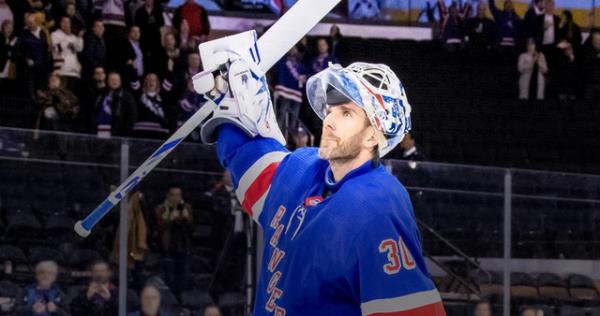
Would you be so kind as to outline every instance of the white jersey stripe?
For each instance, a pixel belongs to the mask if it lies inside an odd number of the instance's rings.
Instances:
[[[266,199],[270,190],[270,185],[269,187],[256,203],[252,206],[252,216],[255,221],[260,224],[259,219],[259,217],[262,212],[265,202]]]
[[[376,299],[361,304],[362,316],[380,313],[386,313],[410,310],[423,306],[439,302],[441,298],[437,289],[433,289],[428,291],[419,292],[398,297],[385,299]]]
[[[243,203],[247,190],[262,172],[263,170],[271,164],[283,160],[285,156],[290,153],[284,152],[277,151],[273,152],[270,152],[264,155],[260,158],[244,173],[239,182],[236,190],[236,194],[240,202]]]

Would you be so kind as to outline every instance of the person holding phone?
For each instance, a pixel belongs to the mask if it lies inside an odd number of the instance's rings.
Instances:
[[[111,268],[108,262],[100,260],[93,263],[90,268],[91,276],[91,280],[87,288],[81,291],[71,304],[71,311],[72,315],[101,316],[118,315],[118,289],[111,281]]]
[[[544,54],[538,50],[534,39],[530,38],[527,42],[527,50],[519,56],[518,63],[518,69],[520,73],[519,86],[519,100],[530,100],[534,99],[543,101],[545,93],[545,76],[548,71],[548,66]]]
[[[181,187],[175,183],[168,186],[165,199],[163,203],[157,206],[155,212],[158,237],[157,237],[158,245],[162,255],[163,261],[163,273],[167,284],[175,293],[179,293],[186,288],[185,281],[189,272],[189,258],[192,250],[193,218],[193,211],[192,206],[184,201]]]

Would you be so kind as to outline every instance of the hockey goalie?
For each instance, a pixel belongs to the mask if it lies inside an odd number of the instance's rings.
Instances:
[[[219,104],[212,117],[201,127],[202,142],[216,145],[219,161],[231,174],[237,196],[246,212],[262,227],[264,234],[262,269],[258,282],[253,315],[303,315],[307,316],[370,315],[446,315],[440,296],[429,276],[420,244],[420,236],[408,193],[401,183],[385,169],[379,160],[397,145],[411,128],[410,117],[411,108],[401,82],[388,66],[380,64],[354,63],[345,68],[334,65],[308,79],[306,88],[310,106],[323,121],[321,143],[318,148],[302,148],[290,153],[284,146],[285,140],[277,124],[264,73],[253,64],[240,58],[230,63],[228,69],[216,79],[215,87],[208,95]]]

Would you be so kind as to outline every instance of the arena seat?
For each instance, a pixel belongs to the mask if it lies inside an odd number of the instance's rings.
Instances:
[[[3,262],[10,261],[14,263],[27,263],[27,258],[21,249],[11,245],[0,245],[0,262]]]
[[[56,245],[69,240],[75,236],[73,229],[75,222],[75,220],[71,218],[64,213],[53,213],[47,220],[45,227],[46,236],[48,241]]]
[[[23,211],[19,210],[7,216],[7,223],[5,235],[5,238],[21,243],[34,239],[39,236],[41,225],[37,218],[31,212]]]
[[[192,311],[200,311],[206,306],[215,303],[211,297],[208,292],[199,290],[192,290],[190,291],[186,291],[181,294],[181,305],[186,308],[190,309]]]
[[[71,269],[79,271],[87,271],[89,265],[95,261],[103,259],[101,255],[97,251],[90,249],[73,249],[70,256],[67,261],[67,264]]]
[[[227,292],[220,295],[218,299],[219,306],[230,315],[238,315],[243,314],[243,309],[245,305],[246,301],[244,294],[235,292]]]
[[[566,282],[557,275],[553,273],[549,273],[545,272],[538,275],[538,288],[540,297],[550,300],[559,301],[570,301],[570,297],[566,286]]]
[[[538,290],[534,280],[529,274],[521,272],[511,272],[511,288],[510,290],[512,299],[516,299],[522,302],[525,302],[529,300],[533,300],[539,298]]]
[[[49,247],[37,246],[39,247],[34,247],[29,250],[29,260],[30,264],[34,265],[38,262],[46,260],[51,260],[56,262],[60,266],[64,265],[65,261],[62,255],[58,250]]]
[[[598,292],[594,283],[590,278],[584,275],[578,274],[572,274],[567,278],[568,289],[571,296],[575,299],[583,301],[589,301],[598,303],[600,299]]]

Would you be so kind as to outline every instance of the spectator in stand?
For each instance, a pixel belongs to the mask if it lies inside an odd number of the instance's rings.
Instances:
[[[93,12],[94,5],[93,1],[87,0],[61,0],[62,3],[75,3],[77,10],[81,15],[84,19],[84,21],[93,21],[92,10]]]
[[[52,260],[38,262],[35,267],[35,274],[36,282],[24,288],[24,302],[23,315],[28,316],[49,316],[70,315],[67,308],[63,305],[65,297],[56,282],[58,274],[58,265]]]
[[[515,10],[512,0],[505,0],[504,2],[502,11],[497,8],[494,0],[489,0],[489,6],[496,24],[499,40],[499,48],[500,52],[509,55],[508,58],[516,53],[516,45],[518,37],[518,32],[521,21]]]
[[[143,194],[137,189],[128,195],[127,202],[128,215],[127,216],[127,249],[126,253],[128,274],[132,277],[133,281],[129,285],[139,289],[143,284],[140,268],[140,264],[143,260],[148,249],[147,238],[147,225],[144,217],[145,213],[142,207]],[[111,257],[111,261],[118,265],[119,261],[120,251],[119,228],[117,228],[114,239]]]
[[[188,80],[186,85],[186,89],[178,100],[179,112],[177,116],[177,120],[176,124],[178,129],[182,125],[196,112],[205,104],[207,100],[205,99],[203,94],[196,93],[193,87],[193,80]],[[200,130],[201,129],[197,128],[190,134],[190,138],[194,141],[200,141]]]
[[[123,51],[128,45],[128,35],[126,26],[125,11],[125,0],[94,0],[94,14],[97,19],[101,19],[104,23],[105,29],[105,43],[107,47],[107,65],[108,69],[124,72],[123,65],[125,62],[123,55]]]
[[[55,27],[59,27],[60,19],[65,13],[64,7],[58,5],[57,1],[46,1],[42,0],[42,6],[46,16],[47,26],[48,31],[55,28]]]
[[[542,309],[531,307],[523,307],[521,311],[521,316],[544,316],[544,313]]]
[[[50,10],[45,10],[44,3],[40,0],[28,0],[30,5],[30,9],[29,13],[33,14],[35,18],[37,25],[41,27],[47,39],[49,40],[49,30],[53,28],[55,23],[54,22],[54,18]],[[47,43],[50,44],[50,42]]]
[[[141,49],[144,53],[145,69],[149,72],[156,72],[159,70],[155,68],[157,56],[159,55],[162,48],[161,43],[161,33],[160,29],[165,25],[164,21],[162,9],[160,4],[156,5],[154,0],[145,0],[143,6],[139,7],[135,13],[134,21],[134,25],[138,26],[143,31],[140,38]]]
[[[86,28],[86,23],[82,15],[77,11],[75,3],[71,2],[70,2],[66,4],[65,11],[65,15],[71,18],[71,29],[72,33],[76,34],[80,34],[80,32]]]
[[[71,32],[71,19],[67,16],[63,16],[60,21],[60,28],[53,32],[51,35],[53,46],[54,67],[61,78],[64,87],[72,92],[77,90],[80,77],[81,77],[81,65],[78,59],[78,55],[83,49],[83,30],[78,34],[76,35]]]
[[[128,37],[129,43],[125,52],[126,58],[126,73],[130,73],[134,74],[133,78],[128,78],[132,83],[136,81],[136,79],[141,77],[145,74],[144,67],[144,53],[141,47],[140,40],[141,36],[141,32],[140,27],[134,25],[130,28]],[[138,87],[131,87],[135,90]]]
[[[190,28],[187,20],[182,20],[180,25],[178,34],[179,42],[179,47],[181,51],[186,52],[192,52],[196,50],[198,45],[200,42],[200,38],[196,36],[192,36],[190,33]]]
[[[558,48],[561,49],[561,54],[557,57],[557,61],[555,73],[556,87],[559,100],[565,101],[566,100],[576,100],[577,90],[580,85],[580,73],[577,65],[578,61],[575,51],[571,43],[566,40],[563,40],[558,44]]]
[[[438,5],[441,18],[441,41],[442,43],[448,51],[456,51],[462,48],[465,35],[464,19],[467,17],[470,11],[470,5],[466,4],[459,12],[459,5],[454,1],[448,9],[447,9],[443,0],[438,0]]]
[[[580,54],[582,42],[582,36],[580,27],[574,22],[572,12],[568,10],[564,10],[561,15],[560,21],[559,25],[558,36],[559,41],[565,40],[570,43],[576,55]]]
[[[174,80],[173,85],[174,83],[173,93],[176,95],[181,95],[184,91],[188,81],[191,80],[194,75],[202,71],[201,60],[199,53],[195,52],[189,52],[185,55],[186,57],[186,62],[185,67],[177,66],[173,63],[175,74]],[[181,61],[176,63],[181,64]],[[168,68],[167,71],[168,74]]]
[[[133,129],[133,135],[142,138],[150,138],[165,139],[169,134],[169,126],[167,120],[167,97],[161,94],[161,83],[157,75],[153,73],[148,73],[145,77],[140,95],[137,99],[138,117]]]
[[[163,256],[166,259],[163,265],[165,281],[172,290],[177,294],[184,290],[186,286],[185,282],[189,275],[189,257],[192,248],[193,218],[193,211],[192,206],[184,201],[181,186],[172,184],[168,186],[165,202],[157,206],[155,211],[158,235],[159,246]]]
[[[417,150],[416,142],[412,135],[409,133],[404,136],[404,137],[399,145],[402,150],[402,158],[400,158],[404,160],[417,161],[426,161],[427,159],[422,153]]]
[[[0,25],[1,25],[5,22],[3,21],[9,20],[14,21],[14,18],[13,13],[9,5],[6,4],[6,0],[0,0]]]
[[[300,126],[295,130],[293,137],[293,146],[294,147],[289,150],[294,150],[298,148],[305,147],[309,146],[309,136],[308,132],[304,127]]]
[[[548,73],[550,85],[554,86],[556,61],[559,55],[560,51],[556,46],[558,42],[560,18],[555,13],[555,4],[554,0],[545,0],[545,6],[544,15],[538,17],[537,20],[538,35],[541,40],[541,46],[538,46],[545,57],[549,69]],[[549,90],[555,90],[554,88]]]
[[[519,87],[519,100],[531,100],[535,99],[539,100],[543,100],[545,95],[545,75],[548,71],[548,68],[544,54],[537,51],[535,40],[531,38],[527,40],[527,51],[520,55],[518,61],[518,71],[520,72]]]
[[[311,67],[310,71],[315,74],[327,68],[329,62],[334,63],[338,63],[337,58],[329,53],[329,46],[325,38],[320,38],[317,43],[318,55],[314,57],[311,63]]]
[[[274,102],[276,107],[277,119],[280,128],[284,131],[288,131],[295,130],[302,102],[302,92],[306,79],[306,72],[301,61],[297,47],[293,46],[288,52],[285,58],[279,61],[276,67],[276,74],[274,98]],[[321,40],[326,44],[325,40]]]
[[[91,265],[91,281],[86,290],[83,290],[71,303],[71,313],[74,315],[97,316],[113,316],[118,314],[118,289],[111,281],[112,272],[108,262],[102,261],[97,261]]]
[[[156,63],[159,70],[157,73],[158,77],[165,78],[169,75],[168,74],[176,71],[182,68],[181,63],[182,65],[181,56],[182,58],[181,52],[177,45],[175,34],[170,32],[165,35],[163,48],[160,52],[157,58]]]
[[[600,99],[600,29],[593,29],[591,32],[588,40],[590,44],[586,49],[583,56],[582,64],[584,83],[585,81],[584,92],[585,99],[591,104],[589,105],[597,106]]]
[[[44,86],[50,66],[50,57],[47,37],[39,25],[35,21],[36,16],[28,12],[25,17],[26,28],[19,36],[15,45],[13,56],[17,65],[17,76],[21,79],[24,84],[27,95],[34,96],[36,91]]]
[[[523,24],[521,30],[521,36],[523,39],[532,38],[535,40],[537,45],[541,45],[542,39],[538,31],[538,18],[545,14],[545,0],[533,0],[532,4],[526,12],[523,20]]]
[[[491,316],[491,307],[489,302],[485,300],[483,300],[477,302],[473,310],[473,316]]]
[[[91,132],[92,129],[90,123],[94,114],[94,104],[101,94],[107,89],[106,82],[106,72],[104,68],[98,65],[94,70],[90,80],[84,81],[85,85],[82,95],[82,101],[80,105],[79,126],[79,130],[86,133]]]
[[[220,309],[217,305],[209,305],[204,308],[202,315],[203,316],[221,316],[223,315]]]
[[[16,66],[13,60],[12,53],[17,39],[14,33],[14,24],[12,20],[4,20],[0,25],[0,93],[13,93],[13,89],[15,88],[14,82],[16,78]]]
[[[104,24],[100,19],[93,22],[92,31],[85,34],[84,39],[84,47],[81,55],[82,67],[82,78],[87,81],[92,75],[94,70],[98,67],[105,67],[106,65],[107,48],[104,36],[105,29]]]
[[[235,190],[233,186],[230,173],[226,170],[224,170],[220,179],[214,182],[210,190],[203,193],[203,197],[208,199],[204,201],[208,207],[206,209],[211,212],[211,217],[214,218],[214,223],[222,224],[225,225],[231,217],[232,213],[236,206],[239,206],[239,202],[235,195]],[[213,233],[223,234],[228,233],[224,230],[219,230],[218,232],[214,231]],[[223,242],[225,238],[220,238],[219,242]]]
[[[56,73],[52,73],[48,79],[48,89],[45,91],[37,91],[38,103],[40,107],[40,112],[37,127],[41,127],[52,130],[70,132],[75,132],[75,123],[79,113],[79,101],[71,91],[61,86],[61,77]]]
[[[150,284],[144,286],[140,292],[140,308],[138,311],[128,314],[128,316],[168,316],[171,314],[160,311],[161,303],[161,294],[159,288],[154,285]]]
[[[210,31],[210,24],[206,10],[194,0],[187,0],[183,5],[176,9],[173,18],[173,25],[178,31],[183,20],[186,20],[190,29],[190,36],[198,38],[200,42],[206,41]]]
[[[432,30],[432,37],[435,38],[439,38],[441,33],[439,24],[435,17],[435,8],[438,6],[432,6],[430,2],[428,1],[427,0],[425,8],[423,8],[420,12],[418,16],[417,20],[421,20],[421,16],[425,15],[427,22],[428,23],[429,23]]]
[[[539,39],[539,43],[542,47],[556,45],[559,33],[560,18],[555,14],[555,4],[554,0],[544,0],[544,9],[543,14],[536,17],[536,29],[537,34],[535,34],[534,40]]]
[[[109,138],[113,135],[118,136],[130,136],[133,129],[133,126],[137,119],[137,108],[133,97],[130,92],[123,89],[121,83],[121,78],[119,74],[115,72],[109,72],[107,79],[107,87],[100,95],[95,103],[94,114],[92,122],[93,126],[96,126],[96,132],[98,137],[103,138]]]
[[[304,36],[296,45],[297,48],[299,52],[300,58],[302,62],[302,64],[308,66],[316,55],[316,49],[313,48],[308,38],[308,36]]]
[[[89,90],[88,91],[90,95],[92,95],[94,102],[100,94],[106,89],[106,78],[107,80],[106,72],[104,68],[100,66],[97,66],[94,70],[94,72],[92,78],[93,79]]]
[[[344,55],[349,53],[347,51],[347,46],[344,39],[343,35],[341,34],[339,26],[335,24],[333,24],[330,29],[330,34],[328,40],[328,44],[330,49],[330,53],[332,56],[336,56],[341,59],[344,59]]]
[[[493,20],[489,19],[486,15],[488,10],[488,5],[484,2],[479,2],[478,4],[476,16],[468,19],[466,23],[466,33],[468,38],[468,42],[467,46],[469,50],[474,58],[482,59],[490,55],[488,53],[492,48],[496,39],[496,27]]]

